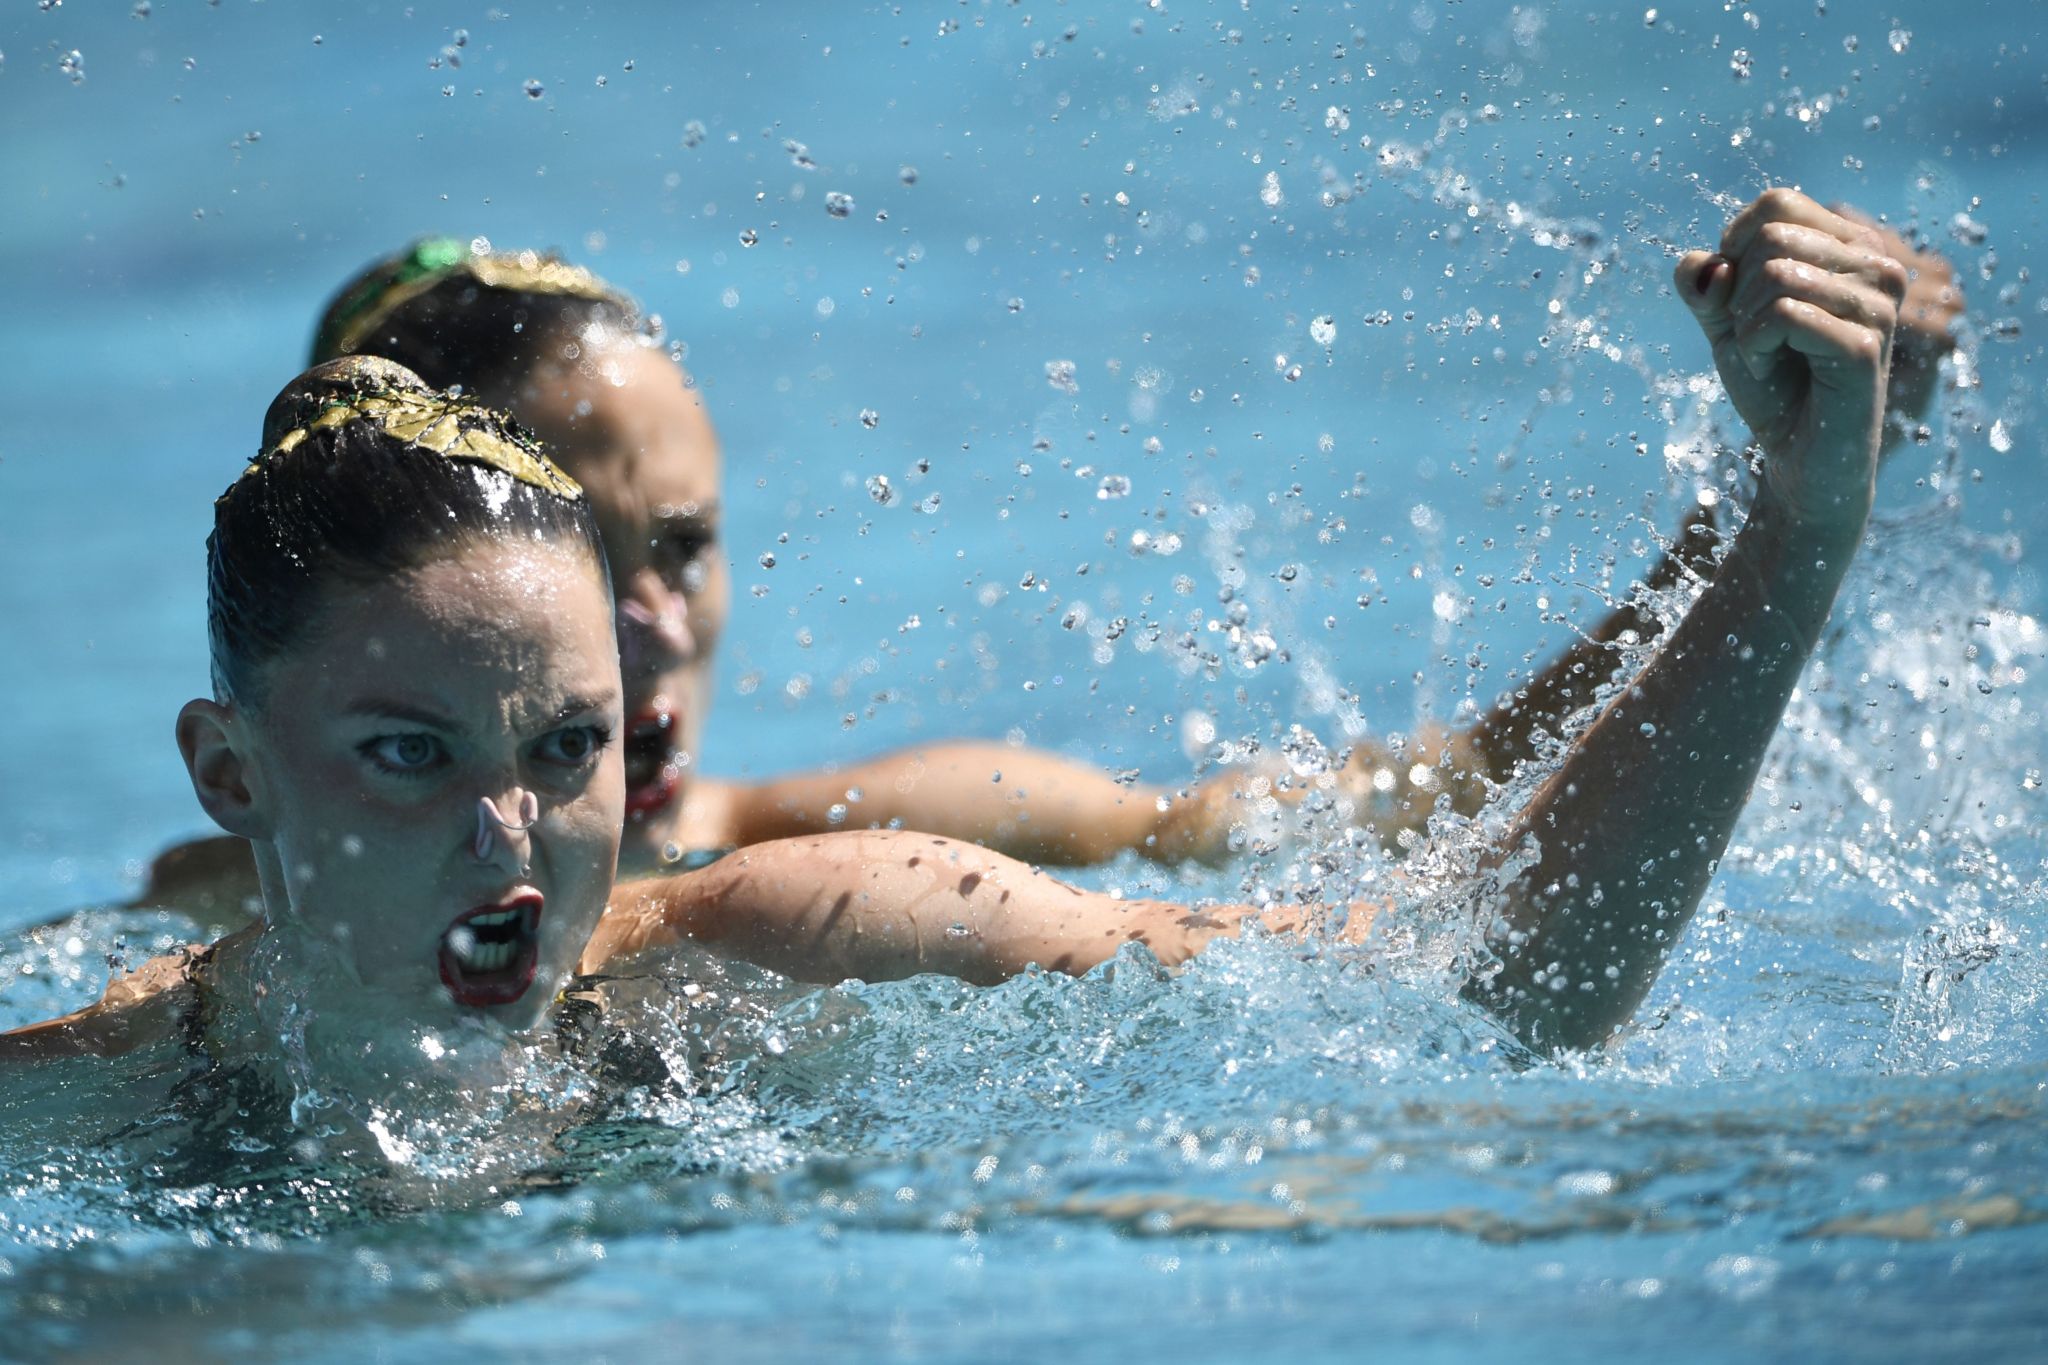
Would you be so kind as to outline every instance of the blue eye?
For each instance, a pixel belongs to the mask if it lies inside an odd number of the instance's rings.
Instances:
[[[580,768],[594,761],[613,738],[609,728],[593,724],[565,728],[544,736],[536,745],[536,754],[541,760],[565,766]]]
[[[446,758],[445,747],[433,735],[412,732],[376,737],[359,746],[359,751],[381,770],[398,775],[418,775],[436,766]]]

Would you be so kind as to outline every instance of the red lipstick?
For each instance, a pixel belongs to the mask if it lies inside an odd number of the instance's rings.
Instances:
[[[629,818],[640,822],[669,806],[682,790],[681,769],[687,760],[674,743],[676,730],[674,713],[660,697],[655,702],[635,715],[627,724],[624,751],[627,788],[626,811]]]
[[[533,983],[538,965],[538,928],[545,900],[541,894],[530,890],[498,903],[478,906],[458,916],[441,937],[439,952],[440,977],[457,1004],[472,1007],[503,1005],[517,1001]]]

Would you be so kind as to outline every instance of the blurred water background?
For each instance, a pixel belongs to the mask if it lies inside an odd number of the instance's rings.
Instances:
[[[735,601],[705,766],[757,775],[946,735],[1009,736],[1168,781],[1258,747],[1339,745],[1483,703],[1599,613],[1723,465],[1702,454],[1704,346],[1666,286],[1671,260],[1767,183],[1793,183],[1910,225],[1957,264],[1972,314],[1938,409],[1887,470],[1872,536],[1724,871],[1631,1040],[1582,1068],[1511,1069],[1490,1026],[1422,975],[1266,942],[1231,947],[1176,979],[1128,962],[1083,983],[1032,977],[991,992],[930,982],[764,997],[745,1083],[593,1137],[513,1197],[440,1196],[428,1176],[364,1198],[299,1180],[186,1180],[86,1149],[6,1156],[0,1289],[18,1353],[418,1359],[453,1350],[751,1358],[1470,1358],[2040,1358],[2048,1332],[2044,980],[2040,357],[2048,21],[2036,7],[1922,3],[1518,4],[293,5],[277,0],[11,1],[1,16],[0,695],[15,721],[0,764],[0,1012],[11,1025],[93,997],[116,938],[141,946],[179,926],[101,913],[53,936],[20,930],[61,910],[122,899],[153,852],[202,828],[169,737],[175,707],[205,689],[202,547],[213,497],[253,451],[262,407],[303,362],[314,316],[343,277],[424,231],[561,250],[646,299],[703,387],[725,441]],[[1193,896],[1300,884],[1316,867],[1290,851],[1196,878],[1116,865],[1094,883]],[[1218,590],[1250,607],[1234,635]]]

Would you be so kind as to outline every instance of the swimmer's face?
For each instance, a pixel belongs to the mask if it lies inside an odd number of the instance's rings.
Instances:
[[[730,576],[719,537],[720,456],[718,442],[699,395],[663,351],[637,343],[613,343],[596,347],[575,364],[552,365],[537,372],[507,403],[540,436],[554,459],[584,486],[600,524],[613,577],[628,729],[623,737],[628,790],[625,860],[630,868],[655,862],[696,759],[711,688],[710,662],[729,609]]]
[[[623,810],[620,685],[609,605],[591,557],[573,547],[475,544],[391,581],[330,592],[305,640],[265,668],[262,709],[250,718],[270,837],[288,892],[288,908],[271,907],[308,948],[353,970],[364,988],[397,998],[429,1017],[437,1008],[492,1014],[519,1028],[536,1022],[576,963],[603,909],[614,875]],[[537,799],[537,821],[523,836],[497,831],[488,851],[479,852],[480,799],[489,798],[516,822],[524,792]]]

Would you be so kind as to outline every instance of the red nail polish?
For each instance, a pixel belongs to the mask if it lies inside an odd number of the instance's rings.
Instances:
[[[1701,269],[1695,280],[1696,292],[1703,295],[1709,292],[1716,274],[1719,262],[1711,260]]]

